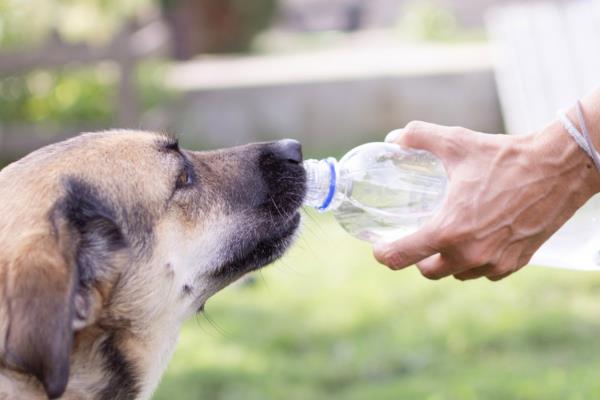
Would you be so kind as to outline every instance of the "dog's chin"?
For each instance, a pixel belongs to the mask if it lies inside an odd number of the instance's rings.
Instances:
[[[266,237],[248,246],[246,250],[241,254],[223,264],[214,275],[219,278],[225,278],[228,280],[236,279],[245,274],[262,268],[272,263],[281,257],[287,250],[292,245],[300,224],[301,217],[300,212],[295,212],[288,220],[284,221],[276,228],[272,229]]]

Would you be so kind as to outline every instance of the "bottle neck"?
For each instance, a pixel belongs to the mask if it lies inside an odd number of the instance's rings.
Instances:
[[[307,181],[307,191],[304,204],[323,212],[327,211],[330,209],[336,194],[339,181],[337,161],[333,158],[321,160],[306,160],[303,164],[306,171]]]

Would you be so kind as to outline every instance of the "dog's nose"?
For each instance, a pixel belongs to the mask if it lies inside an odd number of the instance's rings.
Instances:
[[[275,143],[273,150],[275,156],[281,160],[287,161],[292,163],[299,164],[303,161],[302,148],[300,142],[292,139],[285,139]]]

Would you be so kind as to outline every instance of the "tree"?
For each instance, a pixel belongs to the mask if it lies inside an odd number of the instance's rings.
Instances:
[[[174,45],[174,56],[179,59],[188,59],[200,53],[240,52],[248,50],[254,37],[269,26],[277,8],[277,0],[162,0],[163,11],[173,33]]]

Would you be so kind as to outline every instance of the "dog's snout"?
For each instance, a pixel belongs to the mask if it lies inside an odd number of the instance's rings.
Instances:
[[[291,139],[285,139],[275,143],[273,150],[274,155],[279,159],[283,161],[287,161],[292,163],[299,164],[303,161],[302,149],[301,145],[298,141]]]
[[[276,209],[271,210],[274,215],[281,211],[285,215],[291,215],[301,204],[305,194],[306,176],[306,172],[302,165],[303,158],[301,145],[297,140],[286,139],[280,141],[260,144],[259,168],[261,172],[261,178],[266,190],[261,193],[266,202],[268,208],[276,203]]]

